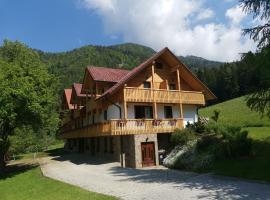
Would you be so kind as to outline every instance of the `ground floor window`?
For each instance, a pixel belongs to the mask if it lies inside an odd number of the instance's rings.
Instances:
[[[100,138],[98,137],[96,141],[97,143],[96,148],[96,152],[100,152]]]
[[[107,137],[104,137],[104,153],[107,153],[108,151],[108,144]]]
[[[112,153],[114,153],[113,144],[113,137],[110,137],[110,153],[114,154]]]

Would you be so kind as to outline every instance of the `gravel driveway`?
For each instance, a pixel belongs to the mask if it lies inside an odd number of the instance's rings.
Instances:
[[[270,199],[270,184],[262,184],[254,182],[249,182],[233,178],[228,178],[204,174],[203,175],[187,172],[171,170],[162,167],[152,168],[136,169],[120,168],[118,163],[113,162],[109,163],[104,163],[100,160],[94,160],[90,156],[75,154],[73,155],[66,155],[59,157],[44,158],[41,165],[42,171],[45,176],[75,185],[79,186],[85,189],[96,192],[115,196],[121,199],[134,200],[140,200],[144,199],[155,200],[174,200],[197,199],[240,199],[263,200]]]

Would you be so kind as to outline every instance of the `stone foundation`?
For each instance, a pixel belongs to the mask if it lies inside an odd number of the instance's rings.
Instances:
[[[77,152],[88,154],[92,156],[103,157],[110,160],[121,162],[121,139],[122,141],[122,149],[124,161],[124,166],[134,168],[143,168],[142,161],[142,149],[141,144],[147,142],[154,142],[155,158],[155,165],[158,166],[159,164],[159,157],[158,152],[159,148],[164,147],[168,143],[168,139],[161,139],[168,137],[168,134],[161,134],[157,136],[157,134],[140,134],[138,135],[115,136],[84,138],[83,145],[83,152],[80,152],[82,143],[79,142],[79,139],[70,139],[66,140],[65,145],[65,150],[69,152],[79,153]]]

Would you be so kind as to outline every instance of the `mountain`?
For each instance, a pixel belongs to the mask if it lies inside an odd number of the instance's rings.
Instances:
[[[200,57],[194,56],[178,56],[179,59],[183,62],[190,68],[194,70],[196,69],[203,68],[210,68],[217,67],[223,64],[222,62],[215,61],[211,61]]]
[[[136,44],[130,43],[117,45],[107,46],[96,46],[90,45],[81,47],[70,51],[58,53],[49,53],[36,50],[38,51],[43,62],[44,62],[49,66],[50,72],[56,75],[60,80],[60,88],[61,90],[66,87],[68,87],[74,82],[81,82],[82,80],[85,67],[90,65],[111,67],[116,68],[132,69],[154,54],[155,52],[154,50],[148,47]],[[207,67],[217,67],[222,63],[207,60],[199,57],[191,56],[184,57],[180,56],[179,58],[189,67],[194,70],[198,68]]]

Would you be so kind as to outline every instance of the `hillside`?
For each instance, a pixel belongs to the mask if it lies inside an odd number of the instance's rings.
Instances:
[[[140,45],[129,43],[124,44],[109,46],[96,46],[90,45],[81,47],[70,51],[58,53],[48,53],[37,50],[41,57],[42,61],[46,63],[50,68],[50,72],[56,75],[60,80],[60,90],[66,87],[69,87],[73,82],[77,82],[82,80],[83,75],[85,67],[89,65],[102,66],[106,66],[114,68],[118,67],[120,68],[131,69],[135,67],[155,53],[155,51],[148,47]],[[185,57],[179,57],[185,64],[191,68],[216,67],[220,65],[220,63],[193,56],[189,56]]]
[[[213,115],[213,110],[218,110],[222,112],[220,112],[219,123],[235,125],[246,127],[247,127],[270,126],[270,121],[267,117],[261,118],[261,117],[259,113],[250,110],[246,105],[245,101],[245,97],[240,97],[228,101],[204,108],[199,110],[199,113],[201,116],[210,117]]]

